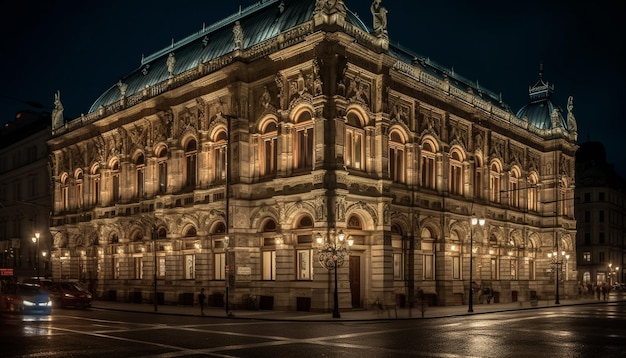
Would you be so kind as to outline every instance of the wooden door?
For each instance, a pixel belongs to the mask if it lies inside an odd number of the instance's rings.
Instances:
[[[361,308],[361,300],[360,295],[361,291],[360,284],[360,256],[355,256],[351,255],[349,265],[349,278],[351,294],[351,300],[353,308]]]

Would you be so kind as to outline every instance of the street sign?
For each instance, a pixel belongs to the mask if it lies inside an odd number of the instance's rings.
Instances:
[[[13,276],[13,268],[0,268],[0,276]]]

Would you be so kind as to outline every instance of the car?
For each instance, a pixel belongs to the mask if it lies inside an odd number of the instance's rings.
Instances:
[[[623,283],[614,283],[612,287],[612,290],[617,291],[621,291],[626,289],[625,284]]]
[[[51,284],[47,285],[45,289],[47,290],[56,306],[59,307],[63,307],[86,308],[91,307],[92,301],[92,294],[80,284],[75,282],[52,282]]]
[[[3,285],[0,291],[0,311],[21,314],[29,314],[50,315],[52,311],[52,302],[48,293],[38,285],[21,283],[8,283]]]

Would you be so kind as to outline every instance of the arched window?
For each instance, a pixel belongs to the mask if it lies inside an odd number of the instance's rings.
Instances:
[[[537,205],[538,201],[538,186],[537,188],[538,183],[537,174],[533,172],[529,177],[528,181],[527,198],[527,205],[529,211],[537,211],[538,207]]]
[[[354,113],[348,113],[347,117],[345,147],[345,163],[347,167],[360,170],[365,169],[364,160],[364,151],[365,133],[362,127],[363,127],[361,119]]]
[[[111,175],[112,193],[112,197],[113,203],[115,203],[119,201],[120,197],[120,168],[119,163],[116,159],[112,164],[111,169]]]
[[[185,148],[186,170],[186,186],[189,188],[195,188],[196,184],[197,170],[197,143],[195,139],[190,139]]]
[[[389,173],[390,179],[394,182],[405,183],[406,179],[406,175],[405,142],[401,135],[398,131],[391,131],[389,138]]]
[[[167,183],[168,169],[167,167],[168,151],[166,147],[160,147],[157,152],[158,177],[158,193],[162,194],[167,192]]]
[[[144,197],[144,193],[145,171],[145,158],[143,153],[140,153],[137,157],[135,161],[136,179],[136,189],[135,194],[136,198],[140,199]]]
[[[435,280],[435,251],[434,240],[433,236],[431,232],[428,228],[423,228],[421,232],[421,247],[423,254],[423,280]]]
[[[84,195],[83,190],[84,186],[83,179],[83,172],[82,170],[78,170],[75,174],[75,193],[76,199],[75,197],[77,209],[78,208],[83,208],[83,199]]]
[[[483,173],[482,168],[483,164],[481,156],[475,156],[474,165],[474,197],[478,199],[482,199],[483,195]]]
[[[493,162],[490,168],[490,202],[500,203],[501,179],[501,172],[500,167],[497,162]]]
[[[91,205],[96,206],[100,204],[100,182],[101,178],[99,165],[96,164],[91,167],[90,173],[90,177]]]
[[[461,155],[457,149],[451,152],[450,158],[450,162],[449,183],[450,187],[449,189],[451,194],[462,195],[463,193],[463,168],[462,159]]]
[[[520,173],[518,168],[513,168],[510,173],[509,182],[508,194],[509,200],[509,205],[513,207],[519,207],[520,202],[519,198],[520,196],[520,192],[519,183]]]
[[[314,141],[313,132],[313,122],[311,114],[309,111],[304,111],[299,114],[295,121],[294,134],[294,169],[301,170],[306,169],[308,170],[313,169],[313,145]]]
[[[62,211],[66,211],[69,210],[69,177],[67,173],[63,173],[60,180],[61,190],[61,207]]]
[[[422,146],[421,153],[421,185],[425,188],[432,189],[436,189],[435,178],[435,154],[433,145],[429,141],[425,141]]]
[[[219,130],[214,137],[213,157],[214,161],[214,167],[215,173],[214,180],[217,182],[222,183],[226,181],[227,171],[227,162],[228,136],[226,130]]]
[[[277,143],[278,131],[276,120],[270,120],[265,123],[262,129],[262,134],[260,138],[260,148],[259,152],[260,174],[262,176],[271,176],[276,174],[277,168],[277,162],[278,158],[277,153]]]

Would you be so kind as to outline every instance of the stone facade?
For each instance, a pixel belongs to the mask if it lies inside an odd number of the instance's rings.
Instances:
[[[180,71],[177,66],[189,62],[182,47],[156,57],[150,71],[167,66],[161,81],[140,87],[118,85],[120,98],[53,129],[54,137],[49,141],[55,188],[51,231],[54,239],[53,277],[91,280],[100,298],[191,304],[202,286],[207,289],[210,304],[221,305],[226,297],[232,306],[327,311],[333,306],[333,274],[318,263],[318,238],[335,241],[341,232],[353,242],[349,256],[338,270],[337,288],[340,309],[369,307],[377,301],[389,304],[413,304],[418,297],[438,305],[468,304],[470,240],[474,242],[473,271],[477,303],[480,287],[494,289],[500,303],[554,295],[554,278],[546,254],[557,246],[573,254],[563,269],[562,296],[575,294],[575,223],[573,212],[575,134],[560,125],[549,129],[532,127],[483,90],[470,86],[424,59],[409,60],[389,52],[389,40],[356,25],[340,0],[337,8],[317,2],[281,2],[287,12],[300,5],[310,19],[254,44],[248,38],[255,15],[278,1],[268,1],[240,12],[228,27],[243,26],[242,33],[230,51]],[[471,216],[486,218],[486,226],[471,228]]]

